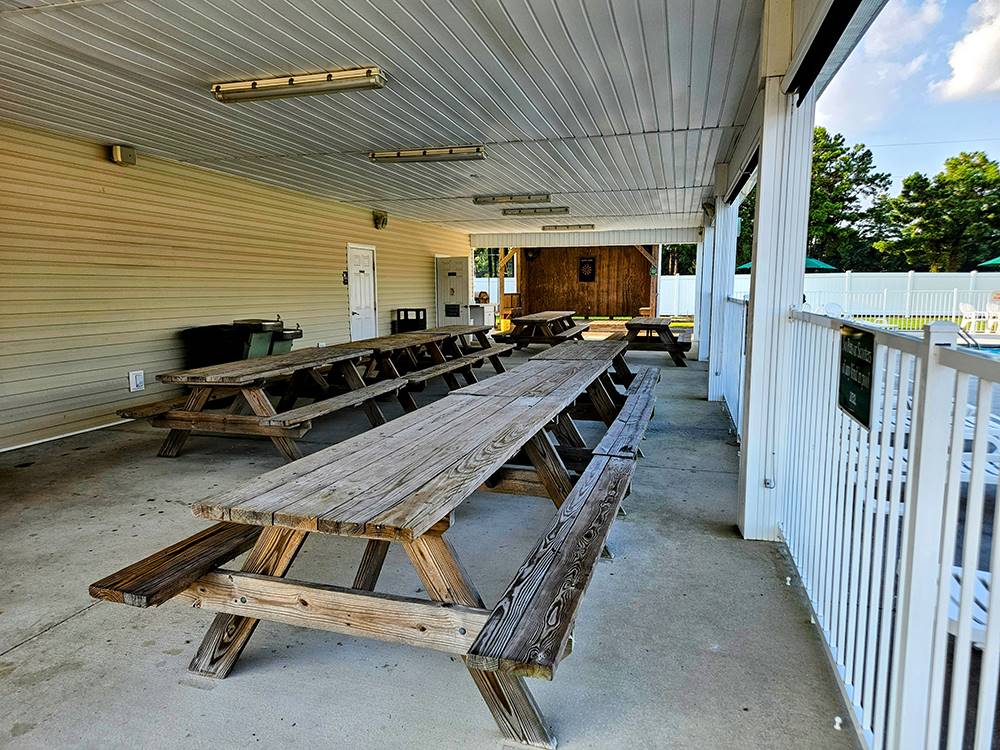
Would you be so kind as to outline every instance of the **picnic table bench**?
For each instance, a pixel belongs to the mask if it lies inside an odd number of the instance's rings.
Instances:
[[[601,376],[611,362],[554,361],[533,362],[465,389],[397,419],[196,503],[192,512],[219,523],[94,583],[89,592],[96,598],[145,608],[175,597],[217,614],[190,666],[191,671],[220,679],[228,675],[261,619],[436,649],[462,657],[504,736],[536,747],[555,748],[556,740],[544,722],[522,676],[552,678],[558,663],[567,655],[578,608],[635,467],[636,415],[650,410],[652,376],[643,371],[633,379],[631,400],[612,417],[610,435],[621,420],[620,436],[596,447],[574,484],[547,429],[554,421],[571,421],[567,409],[583,391],[603,389]],[[495,607],[486,607],[445,536],[457,507],[522,449],[528,454],[558,510]],[[358,571],[350,588],[283,578],[309,532],[367,539]],[[431,600],[373,592],[390,542],[401,543]],[[218,567],[249,549],[240,571]],[[499,395],[488,384],[495,380],[508,381]],[[534,377],[518,375],[526,368]]]
[[[545,311],[512,318],[513,329],[508,333],[495,335],[493,340],[514,343],[519,350],[530,344],[542,344],[555,345],[567,340],[582,339],[582,334],[589,329],[589,323],[575,324],[573,320],[574,311]]]

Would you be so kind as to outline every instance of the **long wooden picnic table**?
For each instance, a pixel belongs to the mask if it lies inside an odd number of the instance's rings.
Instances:
[[[469,383],[477,381],[471,369],[487,358],[499,373],[505,369],[498,357],[505,347],[492,347],[488,339],[485,347],[466,353],[458,343],[463,331],[444,330],[411,332],[321,347],[305,348],[282,354],[165,373],[156,377],[161,382],[189,387],[187,396],[120,410],[121,416],[149,419],[152,425],[170,430],[160,449],[159,456],[177,457],[192,430],[251,436],[268,436],[288,461],[303,456],[295,441],[313,427],[311,420],[347,407],[362,407],[373,427],[387,422],[376,398],[394,393],[407,412],[418,408],[410,390],[419,390],[431,377],[443,377],[451,390],[461,387],[454,373],[461,373]],[[236,400],[227,412],[206,410],[214,399],[236,395]],[[266,388],[281,380],[285,388],[274,406]],[[295,408],[297,400],[308,392],[319,395],[313,403]],[[338,381],[335,385],[344,392],[330,397],[332,376]],[[364,362],[363,374],[357,367]]]
[[[186,397],[120,410],[119,415],[136,418],[149,418],[152,426],[168,428],[169,432],[159,451],[160,456],[173,457],[178,455],[192,430],[243,435],[267,435],[287,460],[295,460],[303,455],[293,439],[303,435],[312,427],[308,417],[293,423],[280,424],[272,421],[279,411],[285,411],[292,406],[304,381],[308,379],[325,390],[330,386],[324,373],[334,370],[340,374],[348,391],[365,389],[365,384],[356,367],[357,363],[373,354],[372,349],[355,345],[348,347],[306,348],[282,354],[160,374],[156,377],[160,382],[187,386],[190,390]],[[287,388],[276,410],[265,390],[265,385],[278,379],[287,379]],[[205,412],[212,399],[233,395],[238,398],[228,412]],[[385,423],[385,418],[374,399],[376,392],[362,402],[373,424]],[[250,408],[251,416],[239,413],[244,404]],[[406,383],[395,384],[401,389]]]
[[[555,748],[555,743],[521,675],[548,677],[569,650],[568,642],[579,603],[634,469],[637,442],[645,428],[633,415],[651,413],[653,372],[641,374],[642,388],[630,387],[635,404],[615,411],[607,394],[601,395],[610,361],[532,361],[356,436],[194,504],[194,515],[222,522],[91,585],[92,596],[136,606],[154,606],[176,595],[217,614],[189,668],[199,675],[227,677],[261,619],[422,646],[462,656],[504,736],[543,748]],[[559,511],[495,608],[487,609],[444,535],[458,506],[523,450]],[[310,532],[368,539],[352,589],[282,579]],[[567,409],[586,391],[608,409],[609,430],[575,484],[547,430],[560,422],[572,426]],[[373,593],[390,542],[400,542],[433,601]],[[217,567],[249,548],[241,572]],[[557,433],[560,443],[576,429]]]

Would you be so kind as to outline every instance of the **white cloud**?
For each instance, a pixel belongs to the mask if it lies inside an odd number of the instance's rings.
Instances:
[[[968,9],[969,31],[953,45],[949,54],[950,78],[931,83],[931,90],[943,99],[953,100],[1000,92],[1000,0],[978,0]]]
[[[923,40],[931,29],[941,20],[943,15],[942,4],[939,0],[927,0],[912,5],[904,0],[890,0],[865,35],[863,39],[864,52],[871,57],[877,58],[890,56],[894,51],[917,44]]]
[[[900,99],[904,86],[923,69],[929,55],[920,51],[929,33],[943,19],[941,0],[890,0],[854,51],[830,83],[817,104],[817,123],[836,131],[850,130],[853,134],[878,124]]]

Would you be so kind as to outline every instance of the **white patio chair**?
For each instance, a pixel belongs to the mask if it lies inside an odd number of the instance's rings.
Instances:
[[[961,315],[960,328],[971,333],[975,332],[977,327],[977,323],[981,316],[970,303],[959,303],[959,310]]]
[[[823,309],[824,314],[830,317],[837,317],[835,318],[843,317],[843,308],[839,303],[830,302],[825,305]]]
[[[990,333],[995,333],[1000,332],[1000,302],[991,302],[986,304],[986,315],[985,332]]]

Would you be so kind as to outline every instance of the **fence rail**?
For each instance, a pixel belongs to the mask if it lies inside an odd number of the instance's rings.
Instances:
[[[795,310],[790,313],[795,369],[792,375],[788,457],[781,530],[810,601],[862,736],[872,749],[994,747],[998,673],[1000,669],[1000,618],[988,618],[992,563],[1000,554],[1000,535],[993,534],[1000,440],[996,406],[1000,364],[988,356],[955,348],[956,326],[939,323],[925,328],[923,337],[870,327],[875,343],[870,427],[866,428],[839,409],[837,402],[841,320]]]

